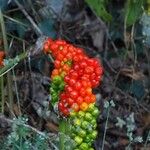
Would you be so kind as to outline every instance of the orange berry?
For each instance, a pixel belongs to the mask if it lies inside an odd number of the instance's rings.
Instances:
[[[90,87],[89,86],[86,90],[87,95],[91,95],[92,93],[92,88]]]
[[[80,109],[84,111],[86,111],[88,107],[88,104],[84,102],[80,105]]]
[[[63,62],[67,62],[67,60],[69,59],[65,58],[64,57]]]
[[[96,101],[96,97],[93,93],[91,96],[91,103],[97,102]]]
[[[66,64],[63,65],[63,69],[66,73],[67,72],[70,70],[70,67]]]
[[[62,71],[62,68],[61,68],[58,70],[59,72],[60,75]]]
[[[52,73],[52,76],[55,76],[59,74],[59,73],[58,69],[54,69]]]

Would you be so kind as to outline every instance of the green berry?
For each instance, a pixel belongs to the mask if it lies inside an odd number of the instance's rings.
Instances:
[[[77,118],[73,120],[73,124],[76,126],[80,126],[81,124],[81,120]]]
[[[86,143],[91,143],[91,137],[88,135],[87,135],[84,140]]]
[[[88,148],[88,144],[86,143],[82,143],[79,148],[82,150],[90,150]]]
[[[74,141],[78,144],[76,145],[80,145],[82,143],[83,139],[81,137],[77,136],[74,138]]]
[[[92,130],[92,134],[91,132],[90,136],[92,139],[96,139],[98,133],[95,129],[93,132]]]
[[[94,129],[98,126],[97,125],[96,119],[92,119],[91,124],[93,129]]]
[[[71,110],[70,115],[72,118],[76,117],[77,113],[73,111],[72,112]]]
[[[58,76],[58,75],[54,77],[52,81],[53,83],[59,85],[62,81],[62,80],[61,76]]]
[[[88,129],[89,125],[90,126],[89,122],[85,121],[83,121],[81,125],[82,128],[84,129]]]
[[[59,89],[62,91],[64,89],[65,85],[65,83],[63,82],[59,85]]]
[[[81,111],[78,112],[78,117],[81,118],[83,118],[85,116],[85,112]]]
[[[87,112],[85,115],[85,119],[88,121],[91,121],[93,118],[91,114]]]
[[[80,128],[78,131],[78,135],[82,137],[85,137],[86,135],[86,131]]]
[[[90,102],[88,109],[89,112],[93,112],[95,108],[95,104],[91,103]]]
[[[97,117],[99,115],[99,111],[98,108],[95,108],[93,112],[92,113],[93,116]]]

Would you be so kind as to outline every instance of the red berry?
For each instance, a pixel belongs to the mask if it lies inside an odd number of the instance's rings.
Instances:
[[[90,74],[91,72],[92,74],[94,70],[93,67],[88,67],[88,65],[85,69],[85,73]]]
[[[91,97],[90,96],[87,96],[84,98],[84,102],[88,104],[91,103]]]
[[[72,86],[74,86],[76,84],[76,80],[72,78],[69,80],[69,85]]]
[[[73,88],[71,86],[67,85],[66,84],[65,90],[68,94],[69,93],[73,91]]]
[[[74,71],[70,73],[70,75],[72,78],[77,79],[78,75],[78,73]]]
[[[76,99],[78,96],[78,92],[74,90],[75,91],[70,92],[70,97],[74,99]]]
[[[66,44],[66,41],[62,40],[57,40],[55,43],[55,44],[62,45]]]
[[[81,96],[84,97],[86,94],[84,87],[83,89],[82,87],[80,91],[79,91]]]
[[[75,101],[71,98],[68,98],[67,101],[70,106],[72,106],[74,102]]]
[[[55,60],[54,64],[55,68],[59,68],[61,64],[59,60]]]
[[[80,82],[78,82],[80,81],[76,82],[74,86],[76,90],[80,90],[82,86]]]
[[[84,69],[85,68],[87,68],[87,64],[86,61],[82,61],[80,64],[80,67]]]
[[[78,71],[80,68],[78,64],[75,64],[73,68],[74,70]]]
[[[67,84],[68,83],[70,79],[67,74],[64,78],[64,80]]]
[[[76,100],[76,102],[79,106],[80,105],[83,103],[83,99],[80,95]]]

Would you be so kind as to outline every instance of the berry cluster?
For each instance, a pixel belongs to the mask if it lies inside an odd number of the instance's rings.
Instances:
[[[66,46],[66,42],[61,40],[53,41],[50,38],[45,42],[44,47],[44,51],[45,53],[49,53],[51,49],[52,56],[53,55],[55,58],[54,65],[55,69],[52,72],[51,78],[52,80],[50,91],[51,95],[51,102],[54,106],[55,105],[57,101],[58,103],[59,97],[59,96],[62,90],[64,90],[65,85],[64,80],[65,75],[67,74],[71,67],[71,60],[68,60],[66,56],[67,50],[64,53],[64,47]]]
[[[55,59],[54,64],[55,69],[53,71],[51,76],[52,80],[51,92],[52,98],[52,103],[56,103],[58,100],[59,95],[60,95],[60,100],[58,106],[60,111],[64,116],[68,116],[72,110],[77,111],[81,110],[85,111],[90,103],[94,103],[96,99],[94,94],[92,94],[92,88],[98,86],[99,82],[101,79],[103,71],[101,66],[98,60],[96,59],[89,58],[86,56],[81,48],[77,48],[69,44],[62,40],[59,40],[53,41],[49,39],[45,42],[44,47],[45,54],[51,52]],[[56,80],[56,79],[60,80],[57,83],[53,80]],[[64,90],[61,94],[60,93],[63,89],[64,87]],[[63,83],[63,79],[64,77],[64,81]],[[59,86],[57,85],[60,84]]]
[[[55,59],[54,64],[55,69],[53,71],[51,76],[52,82],[50,90],[52,97],[52,104],[56,104],[57,101],[60,114],[66,117],[69,116],[72,121],[72,125],[71,129],[72,133],[72,137],[76,144],[76,150],[92,150],[91,145],[97,135],[96,126],[97,126],[96,121],[97,116],[99,113],[98,109],[95,105],[96,98],[91,89],[97,87],[102,78],[103,70],[101,65],[97,59],[87,57],[83,50],[84,49],[79,48],[67,43],[62,40],[58,40],[54,41],[48,38],[44,45],[44,53],[51,53]]]
[[[70,114],[72,123],[71,130],[72,131],[71,134],[72,138],[76,143],[76,149],[85,150],[93,150],[92,146],[91,148],[93,142],[97,136],[97,132],[96,130],[97,124],[96,119],[99,114],[99,111],[97,107],[92,103],[91,103],[86,111],[81,111],[81,110],[78,112],[73,112]]]
[[[102,71],[101,67],[98,61],[99,60],[94,59],[86,58],[88,57],[83,57],[82,60],[77,61],[72,64],[72,67],[68,73],[65,77],[64,80],[66,84],[64,91],[60,96],[59,106],[59,110],[65,115],[70,115],[68,114],[72,111],[77,111],[81,110],[85,111],[90,103],[95,103],[96,99],[95,95],[93,94],[92,93],[92,88],[97,86],[99,82],[100,78],[101,80]]]
[[[4,51],[0,51],[0,67],[4,66],[3,65],[3,60],[5,55]]]

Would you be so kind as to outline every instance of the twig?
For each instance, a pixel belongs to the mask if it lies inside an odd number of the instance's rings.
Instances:
[[[107,115],[105,127],[103,139],[102,146],[101,150],[104,150],[105,140],[107,129],[108,125],[108,121],[110,113],[110,107],[108,107],[107,111]]]
[[[17,20],[10,17],[6,15],[3,15],[3,16],[11,21],[21,25],[27,27],[29,26]]]
[[[14,1],[19,8],[25,16],[33,26],[35,30],[37,33],[37,34],[42,35],[43,34],[39,27],[37,25],[29,15],[24,8],[19,2],[18,0],[14,0]]]

